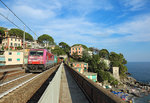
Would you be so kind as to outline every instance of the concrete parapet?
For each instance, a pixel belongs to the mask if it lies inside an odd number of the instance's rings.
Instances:
[[[90,102],[95,103],[127,103],[120,98],[116,96],[110,92],[103,88],[97,85],[96,83],[89,79],[85,76],[77,72],[77,71],[70,67],[66,64],[64,65],[67,66],[70,72],[77,83],[82,90],[85,94],[89,100]]]

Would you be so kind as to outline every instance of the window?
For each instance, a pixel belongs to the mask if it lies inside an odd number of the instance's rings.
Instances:
[[[17,45],[20,46],[20,44]]]
[[[79,52],[80,54],[80,51]]]
[[[16,42],[16,37],[15,40]]]
[[[20,41],[20,39],[17,40]]]
[[[77,48],[76,49],[77,51]]]
[[[13,43],[11,43],[11,46],[13,46]]]
[[[17,58],[17,61],[20,61],[20,58]]]
[[[20,52],[17,52],[17,55],[20,55]]]
[[[5,45],[5,43],[2,44]]]
[[[73,50],[75,49],[73,48],[72,48]]]
[[[80,48],[79,49],[80,51]]]
[[[13,41],[13,38],[11,38],[11,41]]]
[[[43,56],[43,51],[30,51],[30,55],[33,56]]]
[[[8,58],[8,61],[12,61],[12,58]]]
[[[9,52],[9,55],[12,55],[12,52]]]
[[[15,43],[14,46],[17,47],[17,43]]]

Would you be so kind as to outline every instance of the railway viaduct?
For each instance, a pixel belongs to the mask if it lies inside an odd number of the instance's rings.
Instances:
[[[0,84],[0,103],[38,103],[36,102],[41,103],[126,103],[122,99],[113,94],[107,90],[101,87],[94,82],[72,68],[66,64],[65,63],[61,63],[60,66],[56,64],[57,68],[54,67],[42,73],[38,74],[30,74],[24,75],[24,77],[33,76],[34,76],[33,80],[31,77],[31,81],[28,80],[27,79],[26,83],[22,83],[23,85],[21,86],[20,84],[20,87],[11,89],[11,85],[10,87],[9,82],[12,86],[14,81],[15,82],[17,83],[17,80],[23,80],[23,77],[21,77],[15,80],[7,82],[7,83]],[[37,91],[43,88],[44,87],[40,85],[43,85],[45,80],[49,80],[46,84],[47,84],[44,91],[42,92],[41,96],[37,95],[36,94]],[[5,88],[9,88],[6,86],[8,85],[10,89],[5,92],[4,91]],[[38,97],[39,97],[38,101],[33,101]],[[50,80],[51,75],[53,75],[54,76]],[[7,92],[10,90],[11,90],[11,93]],[[0,74],[3,74],[1,73],[2,71],[1,70]],[[44,78],[46,79],[44,80],[43,80]],[[45,78],[50,78],[48,79]],[[29,82],[28,84],[27,81]]]

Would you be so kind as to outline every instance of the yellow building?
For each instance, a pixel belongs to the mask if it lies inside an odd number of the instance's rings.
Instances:
[[[82,53],[84,49],[80,44],[79,46],[75,46],[71,47],[71,55],[74,55],[72,54],[77,53],[77,55],[83,56],[82,55]]]

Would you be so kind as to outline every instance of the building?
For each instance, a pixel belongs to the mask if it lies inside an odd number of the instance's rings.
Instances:
[[[8,37],[4,37],[2,41],[2,46],[3,46],[5,50],[10,49],[14,50],[18,48],[16,47],[22,47],[22,39],[18,37],[14,36],[6,36]]]
[[[74,62],[73,64],[72,62],[72,67],[77,70],[77,71],[81,73],[86,72],[88,72],[88,63],[82,62]]]
[[[4,51],[0,51],[0,66],[4,66],[6,62],[5,59]]]
[[[97,73],[89,72],[83,72],[83,76],[84,75],[88,78],[95,82],[97,81]]]
[[[93,52],[92,51],[88,51],[88,53],[91,57],[93,54]]]
[[[55,45],[51,45],[49,46],[51,49],[55,49]]]
[[[119,71],[119,67],[113,67],[112,69],[113,77],[117,79],[118,80],[120,80]]]
[[[1,51],[0,60],[0,62],[1,60],[0,65],[16,65],[23,64],[23,51]],[[3,52],[3,53],[2,54],[2,52]]]
[[[110,67],[110,60],[102,58],[100,58],[100,62],[104,62],[107,66],[108,67]]]
[[[79,46],[75,46],[71,47],[71,55],[74,55],[72,54],[77,53],[77,55],[83,56],[82,55],[82,51],[83,53],[84,49],[80,44]]]
[[[36,42],[38,41],[25,41],[25,47],[26,49],[37,48],[45,48],[43,46],[38,43]]]

